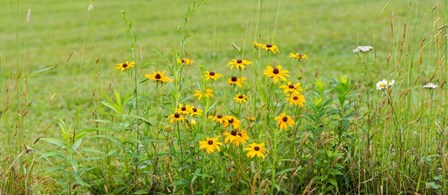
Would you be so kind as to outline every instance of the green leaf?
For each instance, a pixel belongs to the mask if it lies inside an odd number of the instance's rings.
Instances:
[[[66,148],[66,146],[63,141],[59,140],[60,139],[50,138],[41,138],[43,139],[39,139],[45,141],[51,144],[53,144],[59,146],[63,148]]]
[[[104,154],[102,151],[92,148],[83,148],[82,151],[85,152],[91,153]]]
[[[82,142],[82,138],[79,139],[73,144],[71,149],[73,150],[71,151],[76,151],[78,149]]]
[[[194,182],[197,178],[201,171],[201,168],[197,168],[195,171],[195,172],[192,178],[191,183],[195,183]]]
[[[285,169],[277,173],[276,176],[279,176],[285,173],[287,173],[295,170],[297,168],[293,167],[295,168],[291,168]]]
[[[138,194],[136,195],[143,194],[148,194],[148,191],[143,190],[139,190],[133,193],[134,194]]]
[[[84,187],[89,187],[90,185],[82,180],[79,176],[76,176],[75,179],[76,183]]]
[[[39,158],[43,158],[54,157],[60,158],[65,160],[65,157],[62,155],[63,154],[57,151],[54,151],[52,152],[43,153]]]

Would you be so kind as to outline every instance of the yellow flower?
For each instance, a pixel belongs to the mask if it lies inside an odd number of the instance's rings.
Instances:
[[[257,42],[253,42],[253,46],[258,49],[258,48],[262,48],[263,46],[263,44]]]
[[[295,92],[291,94],[288,98],[286,98],[290,105],[297,105],[295,106],[299,105],[300,107],[304,107],[305,99],[305,97],[301,94],[299,92],[295,91]]]
[[[225,116],[224,119],[225,117],[224,123],[224,127],[229,127],[227,126],[232,125],[233,129],[239,129],[240,127],[240,123],[241,123],[239,119],[233,116]]]
[[[200,141],[199,144],[200,149],[204,149],[208,154],[214,153],[215,151],[220,152],[220,145],[224,145],[222,143],[218,141],[219,137],[218,135],[217,137],[213,138],[207,137],[207,139],[203,141]]]
[[[228,79],[228,83],[231,85],[235,85],[239,87],[243,87],[242,86],[245,82],[246,79],[243,77],[239,79],[235,76],[232,77]]]
[[[256,48],[260,48],[265,50],[271,53],[276,54],[280,52],[278,47],[277,45],[269,44],[263,44],[255,42],[254,43],[254,47]]]
[[[162,83],[173,82],[173,79],[169,78],[170,77],[165,76],[166,71],[158,72],[160,71],[153,71],[153,73],[151,74],[145,74],[144,76],[154,81]]]
[[[256,119],[256,117],[251,116],[247,116],[245,119],[248,121],[255,121]]]
[[[168,126],[164,126],[163,129],[163,130],[168,131],[172,131],[173,129],[172,128]]]
[[[178,104],[178,109],[177,107],[176,112],[184,115],[191,114],[192,112],[193,107],[189,105]]]
[[[270,78],[273,78],[275,84],[276,83],[277,83],[279,79],[280,79],[284,81],[288,80],[285,78],[288,77],[289,77],[289,71],[287,70],[282,70],[282,66],[281,65],[277,65],[275,68],[268,66],[264,71],[264,75]]]
[[[135,61],[130,61],[132,62],[126,61],[125,62],[120,64],[116,64],[115,69],[122,71],[126,71],[135,66],[136,62],[135,64]]]
[[[185,58],[179,58],[178,60],[177,58],[177,63],[181,65],[183,64],[188,66],[194,63],[195,62],[191,59]]]
[[[291,58],[299,60],[297,61],[302,61],[307,59],[308,58],[306,54],[294,53],[290,53],[289,56]]]
[[[246,67],[246,65],[250,65],[253,63],[247,60],[243,59],[235,60],[237,59],[231,59],[233,60],[226,65],[230,66],[230,69],[237,68],[235,69],[244,70]]]
[[[265,158],[265,154],[263,153],[267,153],[267,149],[265,148],[263,143],[258,144],[256,143],[252,143],[244,150],[248,151],[247,156],[247,157],[251,158],[256,157],[254,156],[260,157],[264,159]]]
[[[203,94],[202,95],[201,91],[197,90],[195,91],[194,96],[198,97],[198,100],[201,100],[204,96],[208,98],[210,97],[214,97],[213,90],[211,89],[206,89],[205,93]]]
[[[293,92],[298,91],[298,92],[302,91],[301,83],[299,82],[295,84],[294,84],[290,82],[288,82],[287,85],[281,85],[280,88],[284,90],[284,94],[289,94]]]
[[[226,119],[225,117],[220,114],[216,115],[207,117],[210,119],[213,119],[211,120],[220,124],[224,123]]]
[[[246,135],[248,134],[244,131],[233,130],[230,132],[225,132],[224,134],[225,138],[224,142],[227,143],[231,142],[230,143],[235,145],[236,146],[240,146],[238,145],[243,144],[250,138]]]
[[[213,80],[215,81],[220,78],[224,76],[221,74],[215,73],[217,72],[209,71],[211,72],[207,71],[206,72],[206,76],[205,74],[206,80]]]
[[[202,110],[198,108],[194,107],[191,109],[190,115],[193,116],[198,116],[202,114]]]
[[[239,103],[246,103],[248,98],[248,96],[241,94],[236,95],[234,96],[234,100]]]
[[[170,124],[173,124],[175,122],[183,122],[185,121],[185,117],[182,115],[178,113],[175,113],[168,116],[169,121],[170,119]]]
[[[294,123],[293,119],[289,116],[283,113],[281,114],[274,119],[277,121],[277,126],[278,124],[279,129],[287,129],[289,125],[291,128],[294,124]]]

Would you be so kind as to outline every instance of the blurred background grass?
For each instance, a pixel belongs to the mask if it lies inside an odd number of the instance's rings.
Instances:
[[[28,100],[32,102],[26,127],[35,137],[46,136],[48,127],[55,124],[57,119],[69,120],[77,126],[82,128],[89,121],[92,110],[92,94],[96,88],[111,86],[124,89],[129,81],[123,81],[119,72],[113,70],[115,64],[130,59],[129,45],[131,41],[122,18],[121,10],[125,10],[138,37],[138,56],[155,63],[143,72],[162,69],[167,69],[165,61],[155,52],[160,49],[170,56],[180,47],[180,37],[175,31],[177,26],[183,23],[183,17],[192,0],[157,0],[135,1],[101,0],[91,2],[94,6],[93,12],[88,12],[89,1],[39,0],[41,1],[4,1],[0,3],[0,82],[4,87],[20,65],[28,76]],[[435,1],[423,0],[419,1],[357,0],[266,0],[262,1],[260,14],[258,0],[213,0],[197,10],[186,28],[192,35],[187,46],[188,55],[198,63],[222,73],[226,70],[224,65],[231,59],[241,55],[231,47],[231,41],[242,48],[250,49],[254,40],[261,36],[261,42],[270,42],[279,45],[284,63],[288,62],[288,53],[298,51],[307,53],[310,59],[303,65],[304,80],[314,79],[316,67],[321,79],[332,79],[341,74],[345,74],[357,81],[375,82],[388,76],[393,67],[387,63],[388,54],[398,49],[394,47],[402,36],[403,27],[406,22],[411,33],[420,38],[433,38],[431,28],[435,14],[432,10]],[[375,49],[374,67],[369,78],[365,78],[352,51],[357,45],[372,45]],[[273,35],[277,10],[279,11],[275,37]],[[434,69],[431,61],[424,61],[429,70]],[[31,10],[30,23],[26,22],[28,8]],[[392,19],[394,24],[394,33],[390,32]],[[259,23],[258,34],[254,27]]]

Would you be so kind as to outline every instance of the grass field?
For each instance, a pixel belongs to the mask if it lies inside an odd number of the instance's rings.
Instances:
[[[10,1],[0,2],[0,103],[0,159],[4,162],[0,167],[0,194],[83,193],[87,192],[120,194],[145,193],[255,193],[374,194],[391,193],[445,194],[448,190],[447,173],[447,97],[446,86],[448,45],[446,39],[448,2],[435,0],[366,1],[356,0],[269,0],[225,1],[213,0],[194,9],[191,16],[185,16],[193,2],[189,0],[107,1]],[[226,144],[219,155],[208,155],[199,148],[198,142],[209,137],[224,136],[225,129],[205,119],[217,112],[227,113],[241,119],[251,116],[257,117],[255,122],[242,122],[250,137],[249,143],[264,142],[268,151],[266,158],[253,159],[246,156],[242,147],[234,151]],[[267,65],[283,64],[290,72],[290,81],[301,83],[306,100],[304,108],[290,108],[281,96],[283,92],[262,73]],[[195,128],[190,117],[188,131],[179,134],[179,123],[170,124],[165,119],[180,103],[200,105],[204,110],[204,117],[194,119],[199,125]],[[195,90],[204,90],[209,87],[201,78],[206,70],[224,74],[224,80],[213,85],[216,98],[202,101],[193,96]],[[145,73],[162,70],[175,80],[174,84],[161,85],[143,81]],[[275,119],[282,111],[292,116],[297,122],[288,132],[276,131]],[[233,72],[226,65],[231,59],[247,58],[254,63],[245,71]],[[254,41],[279,45],[280,53],[272,56],[253,48]],[[110,107],[116,89],[123,99],[126,93],[134,96],[124,105],[116,105],[126,111],[116,113]],[[230,74],[247,77],[250,82],[242,88],[226,88]],[[114,69],[115,65],[125,61],[137,61],[138,71],[121,72]],[[235,93],[249,93],[249,103],[243,109],[232,101]],[[186,70],[175,64],[176,55],[193,59],[195,64]],[[376,91],[376,83],[383,79],[396,80],[392,90]],[[291,62],[288,53],[305,52],[309,59],[299,63]],[[372,45],[374,50],[366,54],[356,55],[351,51],[360,45]],[[123,19],[123,9],[128,20],[132,22],[131,35],[135,35],[135,57],[131,51],[133,40]],[[438,84],[437,90],[426,90],[421,87],[428,82]],[[168,133],[163,129],[167,126],[178,130]],[[79,138],[74,136],[75,132],[82,132]],[[88,11],[90,2],[94,10]],[[67,125],[57,125],[62,121]]]

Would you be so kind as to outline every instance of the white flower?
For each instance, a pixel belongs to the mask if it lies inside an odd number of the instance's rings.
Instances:
[[[423,88],[428,89],[434,89],[438,87],[436,84],[432,83],[427,83],[427,84],[423,86]]]
[[[357,48],[353,49],[353,53],[357,54],[360,53],[364,53],[368,52],[374,48],[371,46],[358,46]]]
[[[88,11],[91,12],[92,12],[94,7],[93,8],[93,4],[90,3],[88,6]]]
[[[388,87],[392,87],[394,85],[395,81],[393,80],[391,80],[390,82],[389,80]]]
[[[26,19],[26,23],[29,23],[30,22],[31,14],[31,10],[32,9],[28,8]]]
[[[384,79],[380,81],[376,84],[376,89],[378,90],[382,90],[386,89],[390,87],[390,88],[394,85],[395,81],[394,80],[388,81]]]

